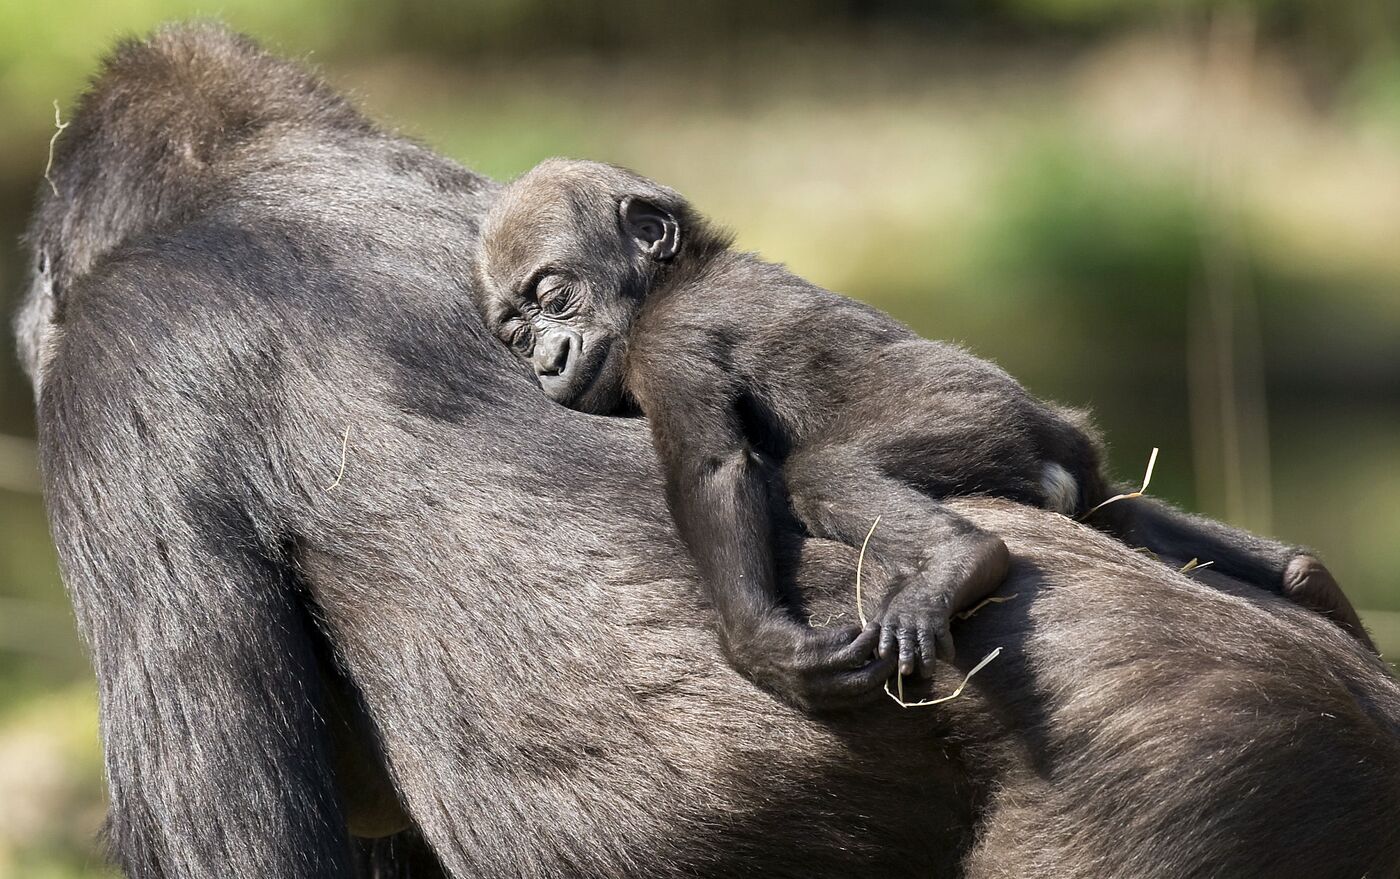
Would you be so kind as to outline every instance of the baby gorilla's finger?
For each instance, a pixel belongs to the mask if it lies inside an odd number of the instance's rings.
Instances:
[[[930,635],[934,646],[934,651],[937,658],[946,662],[952,662],[955,657],[955,648],[948,621],[944,620],[933,628],[924,632],[927,640]]]
[[[859,668],[863,666],[875,656],[876,647],[881,631],[878,627],[872,626],[863,630],[850,627],[853,640],[835,652],[832,657],[832,667],[849,668]]]
[[[842,711],[862,706],[874,700],[880,693],[885,681],[893,674],[894,659],[876,659],[856,669],[823,673],[809,678],[807,688],[813,704],[823,711]]]
[[[842,654],[861,632],[860,628],[851,624],[834,628],[817,628],[809,629],[804,633],[799,648],[802,664],[814,668],[825,668],[830,666],[837,655]]]
[[[835,675],[832,680],[832,691],[853,702],[864,702],[869,697],[874,697],[880,693],[885,683],[895,672],[895,663],[892,657],[871,661],[861,668]]]
[[[1365,630],[1353,606],[1332,574],[1320,560],[1310,555],[1302,554],[1292,559],[1284,572],[1283,591],[1284,596],[1306,608],[1330,618],[1353,636],[1372,652],[1376,652],[1376,647]]]
[[[844,624],[836,627],[814,630],[822,642],[833,650],[842,649],[851,643],[859,636],[863,634],[863,630],[856,624]]]

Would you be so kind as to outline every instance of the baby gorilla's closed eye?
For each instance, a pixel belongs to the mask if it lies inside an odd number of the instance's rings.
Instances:
[[[569,316],[575,305],[575,292],[573,286],[562,278],[552,277],[541,283],[537,288],[538,301],[540,310],[545,316],[557,318]]]
[[[510,348],[522,357],[529,357],[532,353],[534,342],[534,333],[529,325],[520,321],[505,334],[505,341]]]

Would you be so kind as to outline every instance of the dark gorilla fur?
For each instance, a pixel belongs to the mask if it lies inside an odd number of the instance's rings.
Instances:
[[[43,472],[60,561],[98,677],[111,808],[107,838],[115,860],[134,877],[432,875],[439,871],[418,833],[450,876],[1227,876],[1400,876],[1400,689],[1377,658],[1336,627],[1271,595],[1211,590],[1060,516],[990,501],[958,501],[954,509],[1005,538],[1015,558],[1002,603],[960,626],[960,661],[938,669],[934,688],[944,693],[989,649],[1005,649],[959,699],[933,710],[903,710],[890,703],[824,723],[787,710],[734,674],[721,656],[696,579],[668,518],[644,423],[584,416],[551,403],[469,309],[469,261],[494,184],[370,124],[312,76],[215,27],[175,27],[118,48],[64,133],[31,232],[33,287],[18,327],[39,400]],[[793,539],[808,611],[819,622],[853,617],[849,549]],[[350,833],[380,836],[412,823],[410,832],[354,851]],[[393,785],[374,771],[382,753]]]

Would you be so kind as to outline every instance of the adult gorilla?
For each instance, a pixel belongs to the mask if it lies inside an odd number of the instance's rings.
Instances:
[[[39,398],[42,457],[55,540],[100,685],[114,855],[131,876],[343,876],[355,870],[348,829],[370,836],[411,822],[452,876],[771,876],[1396,876],[1400,870],[1400,689],[1376,658],[1336,627],[1269,595],[1210,590],[1066,520],[1033,510],[970,500],[958,509],[1006,537],[1017,559],[1008,603],[984,609],[959,632],[963,668],[996,645],[1006,649],[962,698],[935,709],[903,710],[887,702],[823,723],[788,712],[734,674],[720,656],[690,568],[666,516],[644,424],[584,416],[548,402],[473,316],[465,291],[477,220],[495,185],[370,124],[317,79],[216,28],[172,28],[117,50],[62,138],[31,234],[34,281],[19,333]],[[850,552],[794,540],[813,618],[852,616]],[[950,690],[961,672],[945,668],[936,685]],[[392,786],[373,772],[382,752]]]

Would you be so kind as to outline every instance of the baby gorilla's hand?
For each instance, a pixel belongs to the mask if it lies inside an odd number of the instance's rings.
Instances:
[[[972,606],[993,592],[1003,582],[1009,567],[1009,554],[1003,541],[994,535],[980,533],[961,540],[945,553],[935,552],[927,569],[901,578],[893,584],[877,616],[880,632],[878,653],[883,658],[898,657],[899,674],[906,677],[917,671],[924,678],[932,677],[937,658],[947,661],[954,659],[954,647],[950,629],[951,615]]]
[[[809,712],[837,711],[857,707],[877,695],[883,685],[894,673],[894,659],[874,656],[879,631],[872,627],[864,630],[854,625],[832,628],[813,628],[788,620],[767,620],[742,639],[728,645],[728,651],[736,668],[756,683],[798,709]]]

